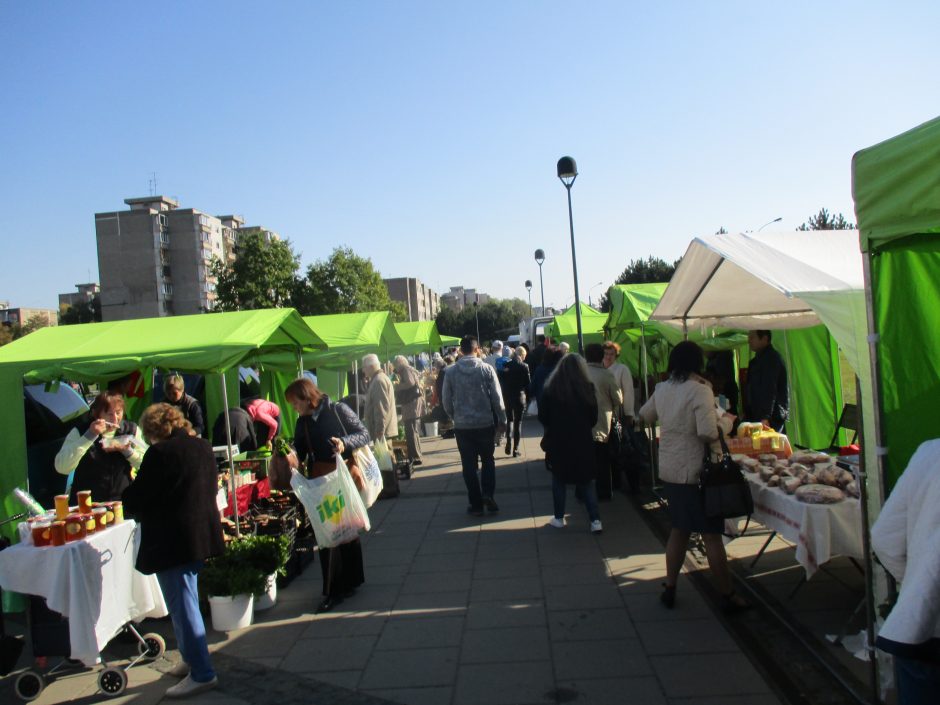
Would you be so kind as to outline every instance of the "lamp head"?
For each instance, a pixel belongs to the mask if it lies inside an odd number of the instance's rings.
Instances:
[[[545,260],[545,252],[541,249],[537,249],[534,254],[535,260],[540,267]]]
[[[524,285],[527,290],[531,290],[532,286],[533,285],[531,280],[526,280]]]
[[[575,180],[578,174],[576,163],[573,158],[566,156],[558,160],[557,165],[557,176],[568,189]]]

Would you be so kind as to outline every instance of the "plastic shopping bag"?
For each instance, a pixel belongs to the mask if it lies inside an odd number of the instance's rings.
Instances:
[[[362,473],[364,482],[363,486],[359,493],[366,508],[370,508],[374,503],[383,489],[383,480],[380,468],[376,458],[367,445],[353,450],[353,456]]]
[[[394,462],[387,442],[384,438],[373,441],[373,452],[381,471],[390,472],[394,471]]]
[[[323,476],[309,479],[304,477],[296,470],[292,472],[291,486],[295,494],[304,506],[312,525],[317,543],[322,548],[330,548],[355,540],[361,532],[369,531],[371,527],[368,515],[359,493],[341,456],[336,454],[336,470]]]

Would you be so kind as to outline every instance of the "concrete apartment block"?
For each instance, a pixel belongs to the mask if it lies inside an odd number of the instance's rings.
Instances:
[[[100,293],[100,287],[98,283],[76,284],[76,291],[67,293],[58,294],[59,308],[60,315],[66,312],[70,307],[83,305],[89,303],[93,300],[94,296]]]
[[[53,326],[58,325],[58,312],[53,309],[49,309],[18,307],[10,307],[7,303],[7,307],[0,309],[0,325],[24,325],[34,318],[40,318],[46,321],[46,325]]]
[[[102,317],[104,321],[198,313],[213,310],[215,299],[215,281],[208,271],[214,257],[224,260],[234,257],[238,226],[245,221],[235,216],[215,217],[194,209],[180,209],[176,200],[163,196],[125,199],[130,210],[95,214],[101,291]]]
[[[382,280],[387,286],[391,300],[402,302],[405,306],[410,321],[433,320],[439,311],[441,303],[439,295],[416,278],[401,277]]]
[[[473,288],[467,289],[461,286],[456,287],[451,287],[448,293],[441,295],[440,300],[441,305],[458,312],[463,310],[468,305],[472,306],[475,302],[479,305],[485,304],[491,300],[490,295],[480,292]]]

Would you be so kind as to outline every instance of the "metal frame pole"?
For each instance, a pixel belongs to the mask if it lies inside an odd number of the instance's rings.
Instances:
[[[227,385],[227,381],[224,372],[220,372],[219,375],[222,387],[222,394],[225,422],[226,440],[228,452],[229,476],[229,489],[233,505],[233,515],[235,520],[236,534],[236,538],[240,538],[239,514],[237,500],[234,476],[233,445],[232,445]]]

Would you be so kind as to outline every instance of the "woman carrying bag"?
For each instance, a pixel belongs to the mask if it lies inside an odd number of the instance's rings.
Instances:
[[[360,470],[354,463],[352,450],[368,445],[370,440],[368,432],[354,411],[342,403],[334,403],[308,378],[300,378],[291,383],[285,391],[285,397],[299,416],[296,426],[294,442],[298,461],[305,475],[309,477],[320,477],[336,470],[335,454],[339,453],[346,462],[353,480],[358,488],[363,488],[363,478]],[[334,548],[320,549],[324,597],[317,609],[317,613],[327,612],[355,591],[364,581],[364,575],[361,544],[358,538]]]
[[[704,357],[702,349],[692,341],[683,341],[673,348],[668,363],[668,380],[657,385],[654,393],[638,413],[649,424],[660,423],[659,475],[664,487],[671,527],[666,549],[667,574],[661,601],[668,609],[674,606],[678,575],[684,560],[691,533],[700,533],[705,546],[708,562],[727,612],[735,612],[750,607],[749,603],[734,592],[722,537],[724,519],[706,517],[699,484],[703,463],[703,444],[719,440],[719,423],[714,394],[709,384],[702,376]],[[728,425],[724,432],[730,431],[730,416],[721,420]]]

